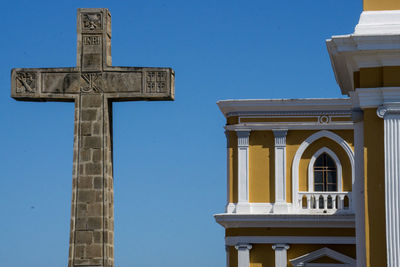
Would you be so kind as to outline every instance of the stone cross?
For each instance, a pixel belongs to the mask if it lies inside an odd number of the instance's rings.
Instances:
[[[112,144],[112,101],[141,101],[174,100],[174,71],[170,68],[116,67],[111,66],[111,16],[108,9],[93,8],[95,9],[78,9],[77,16],[77,66],[69,68],[23,68],[13,69],[11,80],[12,97],[17,100],[28,101],[64,101],[75,102],[74,152],[73,157],[73,186],[72,199],[69,254],[68,267],[82,266],[95,266],[110,267],[114,266],[114,225],[113,202],[113,167]]]

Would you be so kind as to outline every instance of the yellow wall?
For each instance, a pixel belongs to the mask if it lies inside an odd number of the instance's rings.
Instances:
[[[250,267],[274,267],[275,265],[275,252],[272,248],[272,244],[254,244],[251,250],[250,251]]]
[[[354,88],[370,88],[383,87],[400,86],[400,66],[389,66],[387,67],[362,68],[361,67],[360,71],[354,73]],[[400,5],[400,1],[399,2]]]
[[[400,8],[400,1],[398,0],[364,0],[364,11],[369,11],[388,10],[399,10]]]
[[[225,236],[355,236],[355,228],[229,228],[225,230]]]
[[[250,136],[249,145],[249,200],[251,202],[260,202],[273,203],[275,196],[274,159],[274,136],[272,131],[252,131]]]
[[[238,254],[236,248],[233,246],[229,246],[229,267],[238,267],[238,263],[237,258],[238,260]]]
[[[228,198],[230,203],[237,203],[238,199],[238,163],[237,158],[238,160],[237,140],[237,136],[235,132],[229,130],[228,135],[229,140],[228,143],[229,143],[228,150],[228,157],[229,167],[228,165],[229,171],[228,169],[229,177],[229,196]]]
[[[379,118],[376,113],[376,109],[364,109],[364,161],[365,183],[365,214],[366,248],[366,253],[367,267],[386,266],[385,209],[384,169],[384,136],[383,119]]]

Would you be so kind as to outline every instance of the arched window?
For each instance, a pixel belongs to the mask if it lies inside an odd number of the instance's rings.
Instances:
[[[315,161],[313,168],[314,180],[314,191],[319,192],[336,191],[338,190],[337,167],[335,161],[331,158],[332,157],[325,152],[318,156],[318,157]]]

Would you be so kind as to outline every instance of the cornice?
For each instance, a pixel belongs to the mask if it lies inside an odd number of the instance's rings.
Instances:
[[[223,214],[218,214],[214,215],[215,221],[225,228],[255,227],[282,227],[317,228],[325,227],[332,228],[355,228],[355,214],[341,214],[319,215],[312,214],[308,215],[299,215],[289,214],[285,215],[281,214],[229,214],[225,213]]]
[[[365,11],[361,14],[359,22],[353,34],[346,35],[334,36],[326,41],[327,46],[336,80],[340,87],[343,94],[347,95],[355,89],[354,86],[353,73],[362,68],[389,66],[400,66],[400,11]]]
[[[334,113],[336,114],[341,113],[343,114],[351,110],[351,100],[348,98],[328,98],[324,99],[256,99],[222,100],[216,103],[225,117],[234,116],[239,116],[258,115],[262,116],[267,115],[315,115],[325,113]]]

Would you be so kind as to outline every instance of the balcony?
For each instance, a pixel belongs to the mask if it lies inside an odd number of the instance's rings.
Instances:
[[[353,212],[352,201],[351,192],[298,192],[298,209],[303,213],[325,213],[348,212]]]

